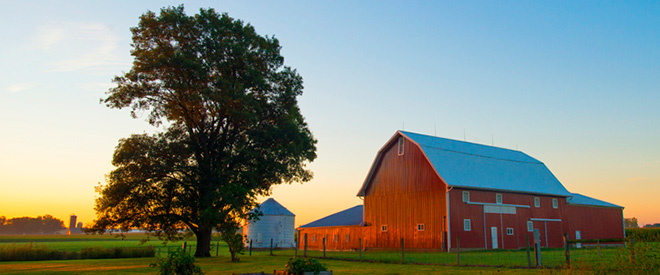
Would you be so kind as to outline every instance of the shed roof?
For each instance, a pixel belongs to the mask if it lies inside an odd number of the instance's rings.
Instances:
[[[338,226],[342,226],[361,225],[363,222],[363,205],[358,205],[353,207],[336,213],[325,217],[307,224],[300,226],[299,228],[321,227]]]
[[[258,209],[263,215],[284,216],[295,216],[295,214],[294,214],[272,198],[269,198],[257,207],[251,210],[250,212],[254,212]]]
[[[516,192],[568,196],[572,196],[543,163],[520,151],[425,135],[410,132],[398,131],[388,143],[379,152],[373,165],[358,195],[363,196],[384,150],[400,136],[407,138],[419,147],[425,155],[438,174],[449,186],[456,187],[507,191]]]
[[[584,205],[588,206],[607,207],[620,208],[624,208],[624,207],[603,201],[576,193],[572,193],[572,197],[567,198],[567,203],[570,205]]]

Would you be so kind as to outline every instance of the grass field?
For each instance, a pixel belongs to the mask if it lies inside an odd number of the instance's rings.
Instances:
[[[604,266],[621,256],[622,248],[602,248],[599,255],[597,249],[571,249],[572,270],[559,269],[565,265],[564,251],[560,249],[548,249],[542,251],[542,259],[545,269],[526,269],[527,263],[527,251],[512,251],[508,250],[461,252],[461,267],[455,266],[457,262],[456,254],[443,252],[405,252],[405,264],[400,264],[401,258],[400,251],[381,251],[371,250],[363,252],[362,257],[363,262],[358,262],[359,252],[326,252],[327,259],[320,260],[337,274],[467,274],[480,273],[484,274],[503,273],[507,274],[546,273],[590,273],[595,267]],[[154,274],[157,269],[149,268],[149,264],[155,262],[155,258],[129,259],[80,260],[15,262],[0,262],[0,273],[5,274],[135,274]],[[105,248],[118,247],[152,246],[161,248],[161,256],[166,255],[168,249],[179,247],[185,242],[194,247],[196,241],[192,238],[164,245],[161,241],[154,239],[143,244],[139,241],[145,237],[141,234],[127,234],[123,240],[112,235],[38,236],[0,236],[0,248],[13,245],[38,244],[52,249],[74,251],[89,247],[101,247]],[[295,250],[275,251],[275,256],[269,256],[269,251],[254,251],[252,256],[242,255],[239,263],[230,262],[228,249],[224,243],[214,239],[214,247],[211,254],[216,255],[215,245],[219,244],[218,257],[198,259],[198,263],[207,274],[223,274],[257,272],[263,271],[272,274],[274,269],[283,269],[288,259],[294,256]],[[660,243],[650,243],[638,247],[652,247],[651,251],[660,251]],[[309,257],[323,257],[323,251],[308,251]],[[298,256],[302,256],[304,251],[298,251]]]

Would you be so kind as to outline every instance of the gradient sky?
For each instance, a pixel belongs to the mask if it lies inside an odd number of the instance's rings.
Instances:
[[[640,224],[660,223],[660,31],[660,1],[298,1],[216,1],[184,2],[189,15],[209,6],[253,25],[261,35],[273,35],[280,40],[286,64],[298,70],[305,80],[305,92],[299,99],[301,110],[318,142],[318,159],[309,165],[316,176],[310,183],[274,186],[272,197],[296,214],[296,227],[361,203],[356,195],[378,150],[398,129],[520,150],[545,163],[568,190],[624,206],[624,217],[637,217]],[[142,13],[180,2],[154,1],[10,1],[3,4],[4,14],[0,19],[0,155],[0,217],[52,215],[66,221],[74,212],[84,224],[94,219],[95,188],[112,168],[110,161],[118,140],[133,133],[157,131],[142,118],[130,119],[129,110],[110,109],[99,103],[115,76],[131,68],[129,28],[136,25]]]

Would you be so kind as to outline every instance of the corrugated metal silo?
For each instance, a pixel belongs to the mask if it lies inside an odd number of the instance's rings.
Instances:
[[[273,247],[278,248],[291,248],[295,247],[294,238],[294,231],[295,215],[290,211],[273,199],[269,198],[259,206],[259,210],[262,214],[257,221],[248,221],[244,228],[243,234],[246,236],[246,244],[252,239],[252,246],[256,248],[266,248],[270,247],[270,240],[273,239]],[[258,210],[256,208],[251,211]]]

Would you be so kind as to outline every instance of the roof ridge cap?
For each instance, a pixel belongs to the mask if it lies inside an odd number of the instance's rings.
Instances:
[[[427,147],[439,150],[450,152],[481,157],[494,159],[508,161],[521,163],[538,164],[542,164],[544,163],[533,158],[532,159],[536,160],[535,162],[527,161],[514,160],[505,158],[501,158],[490,156],[479,154],[469,153],[461,151],[447,149],[439,147],[427,145],[425,144],[418,144],[422,147]],[[518,152],[523,153],[519,151],[514,151],[514,152]],[[496,148],[500,148],[498,147],[493,147]],[[510,149],[506,149],[504,150],[508,150]]]

